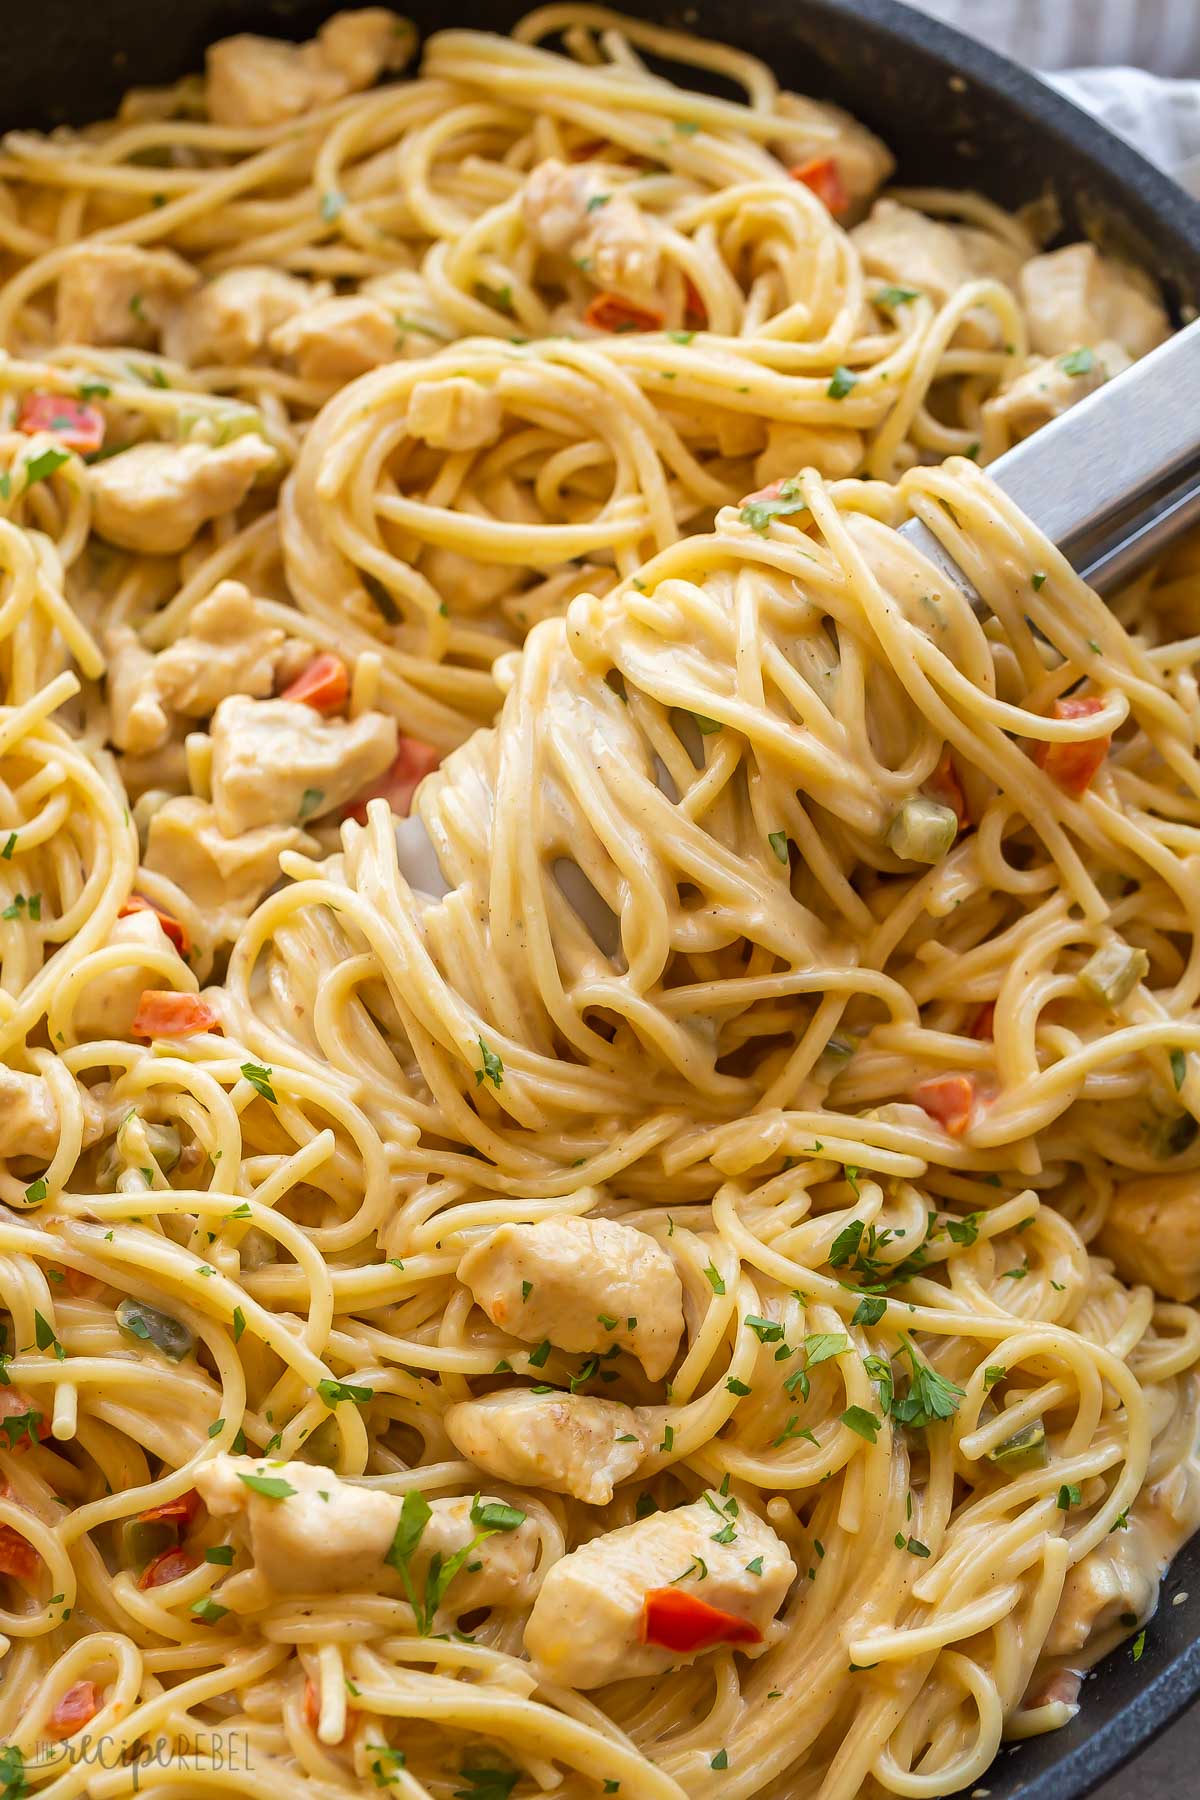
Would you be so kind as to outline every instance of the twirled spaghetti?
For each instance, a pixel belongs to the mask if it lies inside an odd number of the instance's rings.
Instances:
[[[0,1774],[46,1796],[393,1792],[411,1799],[946,1796],[982,1778],[1001,1742],[1063,1723],[1089,1663],[1152,1615],[1166,1562],[1200,1518],[1197,1406],[1197,761],[1194,547],[1105,608],[976,467],[1158,341],[1167,319],[1143,279],[1082,246],[1042,253],[1033,228],[970,196],[876,191],[891,171],[885,148],[836,110],[783,93],[754,59],[588,7],[550,7],[505,39],[444,31],[405,81],[412,29],[381,10],[341,15],[303,48],[235,38],[211,51],[206,80],[131,96],[115,123],[5,141],[0,455],[0,1301],[6,1324],[0,1411]],[[983,596],[978,614],[895,530],[915,512]],[[668,79],[689,69],[727,84],[719,96]]]

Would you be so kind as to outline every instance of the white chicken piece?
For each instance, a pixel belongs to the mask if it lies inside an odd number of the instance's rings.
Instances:
[[[984,417],[1001,420],[1012,440],[1022,439],[1074,406],[1130,365],[1122,346],[1108,340],[1092,349],[1088,346],[1060,357],[1037,357],[998,394],[984,404]]]
[[[834,160],[843,187],[851,204],[865,201],[883,185],[896,166],[892,155],[882,141],[839,106],[784,92],[775,101],[775,111],[798,122],[796,134],[781,141],[776,152],[788,168],[801,167],[812,160],[829,157]],[[831,127],[835,135],[831,138],[819,128]]]
[[[298,825],[270,825],[229,838],[219,829],[212,804],[189,795],[169,799],[150,817],[144,867],[169,879],[196,904],[214,941],[231,941],[267,890],[280,878],[279,859],[283,851],[296,847],[303,835]]]
[[[1129,266],[1101,254],[1092,244],[1080,243],[1030,259],[1021,269],[1018,286],[1028,322],[1032,350],[1049,356],[1114,339],[1134,361],[1169,336],[1169,321],[1148,278]]]
[[[454,452],[474,450],[494,443],[500,434],[503,412],[500,399],[494,390],[468,377],[458,376],[434,381],[418,381],[409,394],[406,423],[409,434],[436,449]]]
[[[484,1540],[454,1578],[443,1602],[443,1611],[456,1616],[478,1607],[517,1603],[530,1596],[531,1580],[538,1553],[539,1538],[535,1524],[527,1517],[515,1529],[500,1531]],[[430,1516],[409,1564],[418,1593],[422,1591],[433,1555],[440,1555],[443,1566],[450,1557],[473,1542],[480,1530],[471,1517],[472,1497],[433,1499]],[[484,1494],[479,1497],[482,1506],[494,1503],[497,1497]]]
[[[522,210],[526,227],[535,242],[552,254],[569,256],[601,291],[613,292],[645,304],[657,298],[661,253],[654,227],[631,196],[611,187],[599,170],[583,165],[571,166],[551,157],[537,165],[528,176],[522,198]]]
[[[325,1467],[301,1462],[274,1463],[255,1458],[220,1454],[196,1470],[195,1486],[213,1516],[244,1515],[255,1567],[275,1593],[343,1591],[378,1581],[400,1517],[401,1499],[378,1490],[346,1484]],[[294,1491],[279,1499],[258,1491],[243,1479],[277,1481]]]
[[[246,435],[218,448],[199,444],[141,443],[89,468],[93,528],[113,545],[151,555],[173,554],[185,549],[206,522],[239,507],[260,473],[277,462],[275,450],[259,436]]]
[[[154,344],[161,326],[177,302],[199,281],[198,273],[185,261],[171,251],[143,249],[128,245],[101,243],[82,245],[69,255],[59,279],[56,300],[55,331],[59,343],[148,347]]]
[[[385,8],[370,8],[338,14],[324,26],[313,41],[299,46],[246,33],[221,40],[210,47],[207,56],[206,100],[209,117],[217,124],[255,129],[277,125],[371,85],[383,72],[401,69],[412,54],[417,36],[411,24]]]
[[[1016,294],[1020,271],[1027,259],[1015,245],[986,230],[972,226],[956,225],[953,229],[965,259],[970,279],[993,279],[1001,282]]]
[[[315,42],[324,63],[340,74],[347,92],[361,91],[374,83],[382,73],[399,71],[408,62],[416,46],[416,32],[412,22],[388,9],[376,7],[338,12],[318,32]]]
[[[162,747],[170,733],[173,713],[191,718],[209,717],[221,700],[235,693],[259,698],[271,694],[287,643],[285,631],[264,621],[257,603],[243,583],[226,579],[192,611],[187,632],[156,657],[145,650],[131,627],[118,625],[106,632],[108,700],[113,744],[130,755],[144,756]]]
[[[153,679],[158,692],[174,711],[190,718],[208,717],[225,697],[236,694],[262,698],[272,692],[286,642],[286,632],[265,620],[259,604],[242,582],[225,579],[190,613],[187,632],[154,659]]]
[[[271,824],[307,822],[343,805],[392,765],[398,749],[396,720],[377,712],[365,712],[352,720],[326,719],[301,701],[253,700],[234,695],[219,704],[212,722],[212,797],[217,824],[228,837]]]
[[[274,354],[291,359],[303,380],[345,382],[401,355],[402,329],[393,308],[375,296],[363,294],[320,300],[272,331],[268,344]]]
[[[1160,1296],[1184,1303],[1200,1298],[1200,1175],[1189,1173],[1145,1176],[1117,1186],[1096,1244],[1099,1253],[1111,1257],[1119,1274],[1126,1282],[1147,1282]]]
[[[758,486],[765,486],[778,479],[794,477],[804,467],[815,467],[827,480],[839,480],[851,476],[861,467],[864,454],[864,441],[860,433],[850,428],[839,427],[815,428],[799,424],[776,422],[768,426],[766,446],[755,461],[754,478]]]
[[[138,911],[114,922],[105,947],[124,946],[131,952],[127,961],[85,982],[76,996],[72,1017],[75,1032],[81,1040],[128,1038],[143,990],[187,987],[187,967],[159,923],[154,911]],[[143,961],[139,953],[156,952],[154,964]],[[166,968],[162,957],[169,959]]]
[[[692,1595],[760,1632],[761,1643],[737,1643],[736,1649],[749,1656],[759,1656],[779,1634],[772,1622],[797,1572],[785,1545],[767,1525],[743,1506],[727,1514],[729,1502],[712,1493],[706,1498],[596,1537],[559,1560],[547,1572],[525,1630],[524,1643],[532,1659],[550,1680],[577,1689],[591,1689],[618,1679],[651,1677],[708,1651],[688,1653],[644,1641],[644,1618],[647,1593],[666,1588]],[[728,1541],[721,1541],[728,1527],[733,1527]]]
[[[536,1394],[529,1390],[509,1390],[450,1406],[444,1418],[445,1428],[459,1452],[498,1480],[571,1495],[590,1504],[607,1504],[616,1484],[635,1473],[646,1447],[646,1429],[634,1410],[623,1404],[580,1395]]]
[[[1049,1657],[1074,1653],[1124,1621],[1142,1622],[1154,1611],[1161,1575],[1166,1563],[1155,1534],[1136,1512],[1130,1515],[1127,1529],[1114,1531],[1068,1571],[1055,1617],[1043,1650]]]
[[[300,1461],[279,1463],[220,1454],[200,1467],[195,1487],[214,1516],[243,1516],[257,1573],[276,1594],[339,1593],[358,1587],[400,1592],[399,1576],[386,1562],[401,1515],[402,1497],[342,1480],[326,1468]],[[532,1574],[538,1551],[537,1530],[527,1518],[512,1530],[499,1531],[483,1540],[447,1590],[443,1608],[453,1614],[512,1601]],[[408,1566],[417,1594],[421,1594],[432,1557],[439,1553],[443,1562],[478,1536],[468,1497],[433,1499],[430,1514]],[[282,1483],[294,1492],[275,1497],[245,1482],[244,1476]]]
[[[107,658],[106,678],[111,740],[119,749],[135,756],[145,755],[160,748],[169,736],[170,724],[154,679],[155,657],[142,646],[136,632],[130,626],[121,625],[109,628],[104,639]]]
[[[208,364],[237,365],[252,361],[262,353],[272,332],[312,303],[312,291],[307,283],[273,268],[249,266],[224,272],[192,293],[167,316],[162,333],[162,349],[169,358],[191,366]]]
[[[48,1163],[57,1150],[59,1139],[58,1112],[49,1084],[41,1077],[12,1070],[0,1063],[0,1158],[29,1158],[42,1163]],[[85,1145],[94,1142],[103,1129],[101,1110],[86,1088],[80,1085],[78,1089],[83,1103]]]
[[[570,1352],[606,1351],[617,1345],[637,1357],[651,1380],[660,1380],[672,1365],[683,1331],[682,1285],[669,1254],[647,1233],[606,1219],[548,1218],[532,1224],[504,1224],[465,1253],[457,1274],[493,1323],[526,1342],[549,1341]]]
[[[957,288],[973,278],[963,247],[952,228],[893,200],[878,200],[865,220],[850,232],[867,273],[886,282],[913,288],[927,295],[940,307]]]

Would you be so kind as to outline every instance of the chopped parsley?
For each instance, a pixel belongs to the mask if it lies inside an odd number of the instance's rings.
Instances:
[[[25,485],[27,489],[36,483],[50,476],[70,460],[70,453],[65,450],[51,447],[24,462]]]
[[[1066,374],[1073,377],[1080,377],[1093,371],[1096,361],[1095,355],[1091,347],[1080,347],[1059,358],[1059,365]]]
[[[269,1067],[252,1063],[241,1064],[240,1073],[255,1089],[261,1097],[274,1104],[277,1098],[272,1085],[273,1070]]]
[[[874,304],[887,310],[892,310],[899,306],[921,297],[920,290],[898,286],[887,286],[879,291],[874,297]]]
[[[789,860],[787,832],[781,830],[768,834],[768,841],[776,858],[782,865],[787,866]]]
[[[482,1067],[475,1071],[476,1086],[481,1085],[485,1079],[490,1080],[497,1090],[502,1084],[504,1076],[504,1066],[500,1057],[486,1045],[483,1039],[479,1036],[478,1041],[482,1059]]]
[[[716,1295],[724,1295],[726,1291],[725,1282],[714,1265],[710,1262],[705,1268],[704,1273]]]
[[[1057,1505],[1059,1509],[1065,1512],[1081,1503],[1081,1489],[1079,1485],[1072,1483],[1064,1483],[1059,1488],[1057,1498]]]
[[[356,1404],[364,1404],[374,1397],[374,1389],[363,1386],[357,1386],[331,1379],[323,1379],[318,1384],[318,1392],[322,1400],[331,1408],[343,1402],[352,1402]]]
[[[267,1498],[274,1500],[282,1500],[296,1495],[298,1491],[285,1478],[238,1472],[238,1479],[251,1490]]]
[[[748,500],[740,509],[740,518],[743,523],[762,535],[766,534],[772,519],[793,514],[806,509],[806,503],[802,497],[797,483],[793,481],[783,481],[776,496]]]
[[[881,1421],[875,1414],[860,1406],[855,1405],[846,1409],[840,1416],[841,1422],[872,1445],[876,1443]]]
[[[858,377],[843,365],[838,365],[835,370],[826,390],[828,397],[835,400],[840,400],[846,397],[857,383]]]

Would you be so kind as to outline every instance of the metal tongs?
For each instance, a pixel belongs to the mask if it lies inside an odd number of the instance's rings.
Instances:
[[[1200,319],[988,466],[988,474],[1065,556],[1082,578],[1103,596],[1116,591],[1200,517]],[[911,519],[900,528],[902,535],[962,589],[977,598],[963,573],[922,522]]]

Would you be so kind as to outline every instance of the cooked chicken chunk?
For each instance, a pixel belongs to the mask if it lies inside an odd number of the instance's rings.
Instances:
[[[170,309],[198,282],[198,274],[188,263],[170,251],[147,251],[134,246],[101,243],[80,245],[67,260],[59,280],[56,303],[56,336],[60,343],[151,347]]]
[[[877,201],[866,220],[850,233],[868,274],[887,282],[910,287],[928,295],[939,306],[972,277],[964,250],[952,228],[893,200]]]
[[[660,266],[660,247],[652,225],[630,195],[612,189],[600,172],[585,165],[569,166],[552,157],[534,167],[526,183],[522,201],[524,221],[535,242],[550,253],[570,257],[600,290],[617,293],[640,303],[656,298]]]
[[[495,1324],[526,1342],[547,1340],[570,1352],[606,1351],[616,1344],[639,1358],[651,1380],[660,1380],[671,1366],[683,1331],[682,1286],[670,1257],[649,1234],[609,1220],[572,1217],[503,1225],[464,1255],[457,1274]]]
[[[756,460],[754,474],[755,483],[762,487],[778,479],[790,478],[806,467],[815,467],[826,479],[839,480],[851,476],[860,468],[865,450],[861,434],[851,429],[838,427],[818,428],[784,422],[771,424],[768,428],[766,446]]]
[[[1018,289],[1028,318],[1031,348],[1048,356],[1113,339],[1135,360],[1166,338],[1171,327],[1148,279],[1130,267],[1103,255],[1091,244],[1080,243],[1030,259],[1021,270]]]
[[[167,356],[189,365],[217,364],[236,365],[251,361],[262,353],[272,332],[308,306],[313,294],[307,283],[272,268],[251,266],[227,271],[190,294],[167,318],[162,333],[162,349]]]
[[[446,1429],[460,1453],[499,1480],[571,1495],[592,1505],[610,1501],[614,1485],[635,1473],[645,1448],[645,1429],[634,1410],[622,1404],[579,1395],[538,1395],[529,1390],[506,1391],[451,1406],[444,1417]]]
[[[532,1575],[538,1551],[538,1532],[528,1518],[514,1529],[497,1532],[482,1543],[451,1582],[442,1609],[454,1616],[478,1607],[512,1603]],[[433,1499],[429,1519],[410,1564],[419,1592],[434,1554],[439,1554],[443,1563],[474,1540],[479,1528],[471,1517],[472,1497]],[[480,1497],[481,1505],[488,1505],[496,1497],[485,1494]]]
[[[203,915],[205,926],[215,941],[232,940],[266,891],[279,879],[280,853],[295,846],[303,835],[297,826],[270,825],[229,838],[220,831],[211,803],[189,796],[168,799],[150,818],[144,867],[167,877],[188,896]]]
[[[895,167],[894,158],[883,142],[839,106],[784,92],[775,102],[775,112],[797,120],[796,135],[782,140],[775,151],[788,167],[800,167],[815,159],[830,157],[835,161],[840,181],[851,203],[866,200],[882,186]],[[831,138],[813,127],[831,127],[836,135]]]
[[[58,1112],[48,1083],[39,1076],[17,1072],[0,1063],[0,1158],[26,1158],[45,1163],[53,1157],[59,1142]],[[84,1110],[84,1143],[92,1143],[102,1130],[101,1110],[84,1087],[79,1088]]]
[[[742,1506],[734,1515],[724,1513],[725,1501],[714,1495],[596,1537],[553,1564],[545,1578],[525,1630],[525,1649],[551,1680],[579,1689],[594,1688],[620,1678],[654,1676],[705,1651],[689,1654],[644,1641],[647,1594],[669,1587],[747,1623],[762,1634],[763,1644],[736,1645],[745,1655],[758,1655],[775,1634],[771,1623],[797,1572],[784,1544],[757,1516]],[[731,1540],[720,1542],[725,1522],[734,1525]],[[761,1574],[749,1568],[751,1562],[761,1566]]]
[[[219,1517],[241,1514],[246,1520],[254,1564],[271,1588],[280,1593],[344,1591],[378,1581],[400,1517],[401,1501],[393,1495],[346,1483],[323,1467],[301,1462],[271,1463],[247,1456],[218,1455],[197,1470],[195,1485],[210,1512]],[[277,1500],[246,1484],[243,1476],[281,1480],[295,1492]]]
[[[168,738],[171,725],[154,680],[155,657],[142,646],[136,632],[129,625],[111,627],[104,635],[107,658],[106,676],[111,740],[120,749],[137,757],[158,749]]]
[[[126,946],[130,953],[127,961],[84,983],[76,998],[72,1016],[76,1033],[81,1040],[128,1038],[143,990],[186,985],[186,965],[161,927],[153,911],[139,911],[115,921],[105,947]],[[148,950],[157,953],[152,965],[141,958]]]
[[[1111,341],[1056,357],[1037,357],[1000,393],[985,404],[985,416],[1002,420],[1013,440],[1025,437],[1087,397],[1130,363],[1121,346]]]
[[[257,603],[243,583],[227,579],[193,610],[186,633],[156,657],[145,650],[130,626],[116,626],[105,635],[108,654],[107,678],[112,741],[125,752],[141,757],[159,748],[169,737],[173,713],[190,718],[209,717],[221,700],[235,693],[259,698],[271,694],[288,639],[282,629],[264,622]]]
[[[265,622],[258,603],[243,583],[225,579],[191,612],[186,633],[154,659],[154,681],[161,696],[177,712],[191,719],[210,716],[222,699],[234,694],[261,697],[271,694],[286,640],[283,628]]]
[[[327,719],[302,702],[279,700],[256,701],[233,695],[219,704],[212,723],[212,793],[215,816],[220,829],[230,836],[264,826],[309,821],[345,804],[392,764],[397,751],[397,731],[394,719],[369,711],[350,721]]]
[[[1136,1514],[1131,1515],[1127,1529],[1113,1532],[1068,1571],[1055,1618],[1044,1648],[1047,1655],[1062,1655],[1077,1651],[1127,1617],[1140,1622],[1154,1610],[1162,1568],[1153,1536]]]
[[[1117,1186],[1096,1245],[1101,1254],[1111,1257],[1121,1278],[1129,1282],[1147,1282],[1158,1294],[1181,1303],[1200,1298],[1200,1176],[1194,1173],[1150,1175]]]
[[[276,462],[276,452],[260,437],[246,434],[219,448],[198,444],[142,443],[93,466],[89,471],[94,527],[100,536],[121,547],[150,554],[173,554],[185,549],[206,522],[235,509],[244,500],[259,473]]]
[[[409,397],[406,424],[410,435],[437,449],[451,451],[467,451],[493,444],[499,435],[503,416],[501,401],[495,391],[470,378],[459,376],[415,383]]]
[[[399,356],[402,330],[394,309],[377,297],[363,294],[321,300],[273,330],[269,342],[273,353],[293,360],[302,379],[318,381],[347,381]]]
[[[400,70],[408,60],[416,43],[412,24],[384,8],[369,8],[338,14],[324,25],[314,41],[299,46],[249,34],[239,34],[216,43],[208,50],[206,94],[209,116],[215,123],[237,127],[261,128],[279,124],[372,85],[384,71]]]
[[[216,1516],[240,1515],[245,1519],[255,1568],[275,1593],[341,1593],[356,1587],[399,1592],[400,1582],[386,1561],[401,1515],[402,1497],[342,1480],[325,1468],[302,1462],[277,1463],[219,1454],[197,1471],[196,1487],[208,1508]],[[529,1521],[486,1538],[453,1580],[442,1604],[449,1615],[511,1600],[533,1571],[538,1545],[537,1531]],[[421,1594],[432,1558],[439,1553],[443,1561],[473,1541],[479,1529],[471,1517],[471,1497],[436,1499],[408,1567],[417,1593]],[[294,1492],[278,1498],[256,1491],[243,1477],[281,1481]]]

